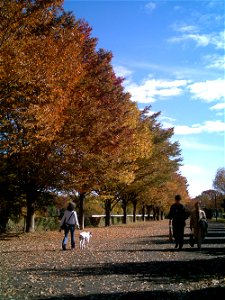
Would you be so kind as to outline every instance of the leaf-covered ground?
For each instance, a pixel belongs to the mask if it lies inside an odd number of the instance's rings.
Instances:
[[[92,229],[93,236],[89,248],[81,252],[78,248],[74,251],[61,251],[61,241],[64,233],[54,232],[48,232],[28,234],[19,236],[0,236],[0,269],[1,273],[0,290],[0,300],[15,299],[52,299],[138,299],[210,299],[222,297],[225,293],[225,231],[224,224],[211,222],[208,235],[200,252],[196,248],[192,249],[188,243],[188,236],[183,251],[174,250],[174,245],[168,241],[168,221],[153,221],[108,228],[98,228]],[[76,242],[78,235],[79,231],[76,231]],[[186,234],[190,231],[187,225]]]

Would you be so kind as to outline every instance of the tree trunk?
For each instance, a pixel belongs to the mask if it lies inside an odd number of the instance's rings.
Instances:
[[[35,198],[31,196],[27,196],[27,208],[26,223],[26,227],[25,231],[28,233],[30,232],[34,232],[35,230],[35,207],[34,202],[35,204]]]
[[[158,220],[160,220],[159,215],[160,211],[158,207],[156,207],[156,220],[160,221]]]
[[[145,204],[142,204],[142,221],[145,221]]]
[[[82,229],[83,231],[84,227],[84,205],[85,193],[80,193],[79,196],[79,221],[80,229]]]
[[[111,200],[109,199],[108,198],[105,202],[105,216],[106,214],[105,219],[105,226],[107,227],[111,225]]]
[[[164,220],[164,211],[162,209],[160,215],[161,213],[161,220]]]
[[[136,216],[137,204],[137,200],[134,200],[132,201],[133,205],[133,221],[135,224],[136,220]]]
[[[156,220],[156,210],[154,206],[153,207],[153,220]]]
[[[9,214],[7,209],[2,209],[0,212],[0,233],[3,233],[7,231],[7,226],[9,219]]]
[[[127,224],[127,201],[125,200],[124,199],[122,204],[123,212],[123,224]]]
[[[147,213],[147,220],[149,221],[151,217],[150,218],[151,206],[150,205],[146,205]]]
[[[215,200],[214,198],[215,202],[215,211],[216,223],[217,221],[218,216],[217,203],[217,197],[215,193]]]

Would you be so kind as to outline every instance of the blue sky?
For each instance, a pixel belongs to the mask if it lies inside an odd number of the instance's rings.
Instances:
[[[140,109],[147,105],[152,105],[152,112],[162,111],[160,120],[164,127],[175,127],[174,139],[180,142],[183,160],[181,172],[187,178],[189,185],[189,192],[192,197],[198,195],[204,190],[212,188],[212,183],[218,167],[225,167],[225,77],[224,69],[225,65],[225,55],[224,51],[225,35],[224,28],[225,2],[218,0],[207,1],[203,0],[134,1],[87,1],[65,0],[64,8],[73,12],[77,18],[85,19],[93,29],[92,35],[98,38],[98,46],[113,52],[113,65],[117,74],[126,78],[124,83],[125,89],[131,93],[133,101],[137,101]]]

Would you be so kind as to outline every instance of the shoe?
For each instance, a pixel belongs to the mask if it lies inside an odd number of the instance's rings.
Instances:
[[[66,251],[66,246],[64,245],[62,245],[62,250],[65,251]]]

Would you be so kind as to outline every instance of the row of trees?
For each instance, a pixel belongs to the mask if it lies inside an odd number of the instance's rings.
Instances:
[[[196,201],[200,201],[202,206],[206,211],[208,213],[208,217],[210,218],[214,215],[217,220],[218,216],[218,213],[224,211],[225,213],[225,168],[223,167],[217,170],[214,181],[213,182],[213,187],[214,189],[207,190],[202,192],[201,195],[197,196],[195,199]]]
[[[158,114],[148,115],[150,107],[141,112],[130,99],[130,95],[124,91],[122,84],[123,80],[115,75],[111,64],[112,54],[102,49],[96,50],[97,40],[91,36],[91,29],[88,24],[81,20],[76,20],[74,16],[63,9],[63,1],[47,0],[0,0],[0,161],[0,218],[3,229],[11,216],[19,216],[22,208],[26,206],[26,232],[33,229],[35,211],[42,208],[52,201],[52,194],[66,194],[79,195],[79,215],[82,226],[85,195],[93,193],[104,200],[108,225],[112,208],[115,203],[122,201],[125,214],[128,201],[136,205],[140,202],[144,208],[152,205],[164,210],[175,192],[179,192],[187,199],[186,180],[178,172],[181,161],[179,144],[171,141],[174,129],[163,129],[157,120]]]

